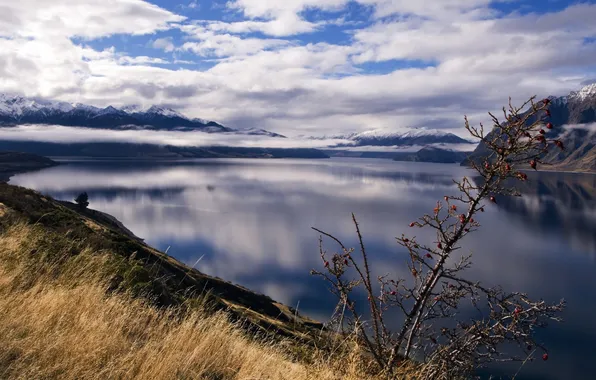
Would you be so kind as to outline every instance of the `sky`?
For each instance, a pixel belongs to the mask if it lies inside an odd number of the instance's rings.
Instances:
[[[487,111],[498,111],[511,98],[519,104],[531,96],[564,95],[596,80],[596,1],[541,0],[195,0],[0,0],[0,91],[100,106],[160,105],[174,108],[187,115],[216,121],[233,128],[262,128],[290,136],[342,134],[381,128],[397,130],[414,127],[438,128],[464,136],[463,116],[467,114],[473,123],[488,121]]]

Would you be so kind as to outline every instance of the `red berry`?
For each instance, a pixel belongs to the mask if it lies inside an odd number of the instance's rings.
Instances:
[[[490,169],[490,166],[488,162],[486,162],[485,165],[485,169],[488,170]]]
[[[535,160],[531,160],[530,162],[530,166],[535,170],[536,170],[537,165]]]
[[[395,291],[391,291],[390,294],[394,296],[398,293]]]
[[[464,223],[465,221],[465,215],[463,214],[462,213],[459,217],[461,223]]]
[[[430,259],[432,258],[432,255],[429,253],[427,253],[426,256],[429,260]]]
[[[438,249],[442,249],[443,248],[441,243],[439,242],[437,245],[437,247]]]
[[[452,207],[452,210],[456,211],[457,210],[457,206],[456,205],[452,205],[451,209]]]
[[[435,298],[434,296],[434,301],[439,301],[440,299],[439,295],[438,297],[437,295]]]
[[[415,222],[411,222],[413,223],[409,223],[411,224],[408,226],[413,227],[417,224]]]
[[[474,219],[472,218],[470,218],[470,223],[474,223]]]
[[[560,140],[556,140],[555,143],[561,150],[564,150],[564,145]]]
[[[416,277],[418,273],[416,270],[417,269],[412,269],[412,271],[411,271],[413,276]]]
[[[539,133],[543,135],[546,133],[543,129],[540,129]]]
[[[545,353],[542,355],[542,359],[545,361],[547,361],[549,357],[547,353]]]
[[[551,102],[550,101],[548,98],[544,98],[546,99],[543,99],[543,103],[546,105],[547,105]]]
[[[408,238],[404,238],[403,241],[404,243],[408,243],[409,241],[409,239]]]
[[[506,171],[510,171],[511,170],[511,166],[507,163],[505,166]]]
[[[329,262],[325,261],[324,264],[325,267],[329,267]]]
[[[346,259],[344,259],[344,264],[347,265],[348,265],[348,260]]]
[[[548,129],[552,129],[553,128],[553,124],[549,122],[549,123],[546,124],[546,128]]]
[[[546,109],[548,110],[545,110],[547,118],[548,117],[552,116],[551,115],[551,114],[550,110]]]
[[[493,196],[491,196],[490,199],[491,202],[496,203],[496,198]]]
[[[446,195],[444,198],[447,203],[449,199]]]
[[[480,207],[480,211],[483,212],[485,211],[483,206],[481,209]]]
[[[469,232],[471,230],[469,228],[465,228],[464,230],[465,232]]]

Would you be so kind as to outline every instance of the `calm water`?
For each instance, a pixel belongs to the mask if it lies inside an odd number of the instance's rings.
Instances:
[[[289,305],[297,306],[301,312],[323,321],[328,319],[336,304],[320,279],[309,276],[309,269],[321,267],[317,246],[318,235],[309,228],[315,226],[336,235],[352,246],[356,243],[349,213],[354,212],[359,219],[375,272],[406,275],[402,252],[395,242],[395,236],[414,232],[406,226],[413,220],[432,209],[435,202],[447,194],[456,194],[451,179],[472,174],[470,170],[455,165],[404,163],[381,160],[209,160],[153,163],[126,161],[68,161],[57,167],[13,177],[11,183],[33,188],[60,199],[71,200],[83,190],[89,193],[91,207],[113,215],[150,244],[192,266],[202,256],[196,267],[202,271],[243,285]],[[502,199],[477,218],[484,226],[461,245],[474,253],[470,277],[486,284],[500,284],[508,289],[523,291],[550,301],[566,298],[570,304],[564,315],[565,323],[552,326],[539,337],[550,349],[550,361],[526,365],[518,379],[592,379],[596,370],[596,175],[532,173],[529,183],[523,187],[524,198]],[[435,238],[430,231],[416,230],[420,240]]]

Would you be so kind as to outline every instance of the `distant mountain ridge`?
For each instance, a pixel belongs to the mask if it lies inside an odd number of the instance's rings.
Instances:
[[[392,160],[399,161],[427,162],[434,163],[459,163],[467,157],[468,152],[455,151],[446,149],[443,149],[431,146],[428,146],[416,152],[412,153],[403,153],[395,156]]]
[[[170,108],[157,106],[152,106],[145,110],[138,106],[131,105],[120,108],[109,106],[101,108],[80,103],[72,103],[35,98],[29,98],[18,95],[0,94],[0,125],[33,124],[43,124],[80,127],[110,129],[144,129],[178,131],[197,131],[209,133],[224,133],[245,134],[284,138],[286,136],[260,129],[239,130],[226,127],[216,122],[196,118],[190,119],[179,112]]]
[[[343,135],[337,135],[317,137],[311,137],[311,139],[323,140],[327,139],[334,140],[346,140],[323,150],[325,153],[333,157],[374,158],[392,159],[398,161],[413,161],[443,163],[458,163],[465,158],[467,153],[474,149],[471,142],[451,133],[435,129],[421,128],[412,128],[404,131],[398,131],[387,129],[378,129]],[[386,147],[379,150],[378,147]]]
[[[549,139],[556,138],[563,142],[566,150],[554,149],[550,150],[548,154],[541,159],[550,165],[543,165],[541,169],[548,170],[579,171],[596,172],[596,83],[587,85],[578,91],[573,91],[569,95],[560,97],[549,96],[551,103],[549,107],[551,114],[550,120],[555,127],[547,132],[545,137]],[[481,143],[462,165],[468,165],[471,160],[479,160],[486,156],[489,152],[485,144]],[[498,129],[493,129],[487,137],[492,138],[495,133],[499,133]],[[529,124],[537,121],[536,117],[527,119]]]
[[[378,129],[343,135],[335,135],[310,138],[319,140],[328,139],[348,140],[352,143],[338,144],[337,147],[348,146],[405,146],[418,145],[441,144],[466,144],[471,142],[452,133],[441,131],[436,129],[418,128],[414,128],[404,131],[395,131],[388,129]]]

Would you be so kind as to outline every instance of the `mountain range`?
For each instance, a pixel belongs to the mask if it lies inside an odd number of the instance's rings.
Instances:
[[[212,121],[195,118],[188,118],[179,112],[167,107],[153,106],[146,109],[134,105],[117,108],[113,106],[101,108],[79,103],[71,103],[35,98],[29,98],[17,95],[0,94],[0,127],[8,127],[25,124],[66,126],[114,130],[148,130],[194,132],[228,135],[254,135],[286,139],[283,135],[257,128],[245,129],[233,129]],[[49,156],[123,157],[146,158],[216,158],[233,157],[256,158],[329,158],[326,154],[316,149],[240,147],[212,146],[190,147],[144,144],[129,142],[112,143],[106,142],[91,142],[69,143],[20,140],[0,140],[0,150],[16,151]]]
[[[79,103],[71,103],[35,98],[29,98],[17,95],[0,94],[0,125],[35,124],[42,124],[120,130],[125,129],[139,129],[181,131],[198,131],[208,133],[226,133],[256,135],[285,138],[283,135],[256,128],[244,130],[238,130],[226,127],[216,122],[195,118],[191,119],[170,108],[155,105],[145,109],[135,105],[131,105],[120,108],[112,106],[101,108]]]
[[[348,140],[350,143],[343,143],[336,145],[336,147],[373,146],[411,146],[416,145],[423,146],[431,144],[469,144],[470,142],[454,134],[435,129],[419,128],[414,128],[403,131],[397,131],[386,129],[377,129],[361,132],[342,135],[336,135],[317,137],[311,137],[311,139],[329,139]]]
[[[551,113],[550,121],[554,127],[546,133],[545,138],[550,139],[559,139],[563,143],[565,150],[551,149],[541,160],[548,164],[540,168],[546,170],[596,172],[596,82],[584,87],[579,91],[573,91],[569,95],[560,97],[549,97],[550,102],[549,109]],[[468,159],[463,161],[461,165],[468,165],[472,159],[477,162],[488,155],[489,151],[484,143],[480,143]],[[486,138],[491,138],[498,133],[500,128],[494,128]],[[534,123],[537,119],[533,117],[528,119],[527,123]]]
[[[404,131],[394,131],[387,129],[378,129],[343,135],[336,135],[311,138],[316,139],[335,139],[347,141],[335,145],[323,150],[327,154],[334,157],[377,158],[393,159],[399,161],[415,161],[449,163],[459,163],[474,149],[471,142],[451,133],[435,129],[419,128],[412,128]]]

